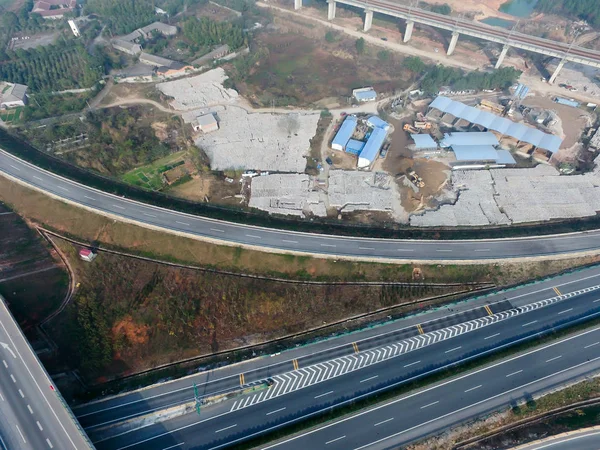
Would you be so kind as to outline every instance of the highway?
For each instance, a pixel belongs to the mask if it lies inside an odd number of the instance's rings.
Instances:
[[[487,352],[553,327],[559,322],[570,322],[583,316],[590,318],[600,316],[600,288],[536,308],[523,307],[522,312],[498,322],[485,324],[479,328],[470,329],[468,323],[482,323],[483,317],[457,326],[464,328],[462,333],[445,337],[420,347],[416,346],[394,354],[389,346],[369,351],[363,351],[271,377],[275,381],[271,387],[205,408],[200,416],[190,414],[94,443],[99,450],[125,449],[162,449],[171,447],[185,449],[217,448],[231,445],[254,434],[278,427],[293,420],[301,420],[320,410],[325,410],[392,385],[403,383],[457,362],[479,357]],[[341,425],[333,431],[327,428],[321,434],[313,433],[302,439],[290,441],[284,448],[323,448],[328,441],[327,448],[346,448],[350,445],[368,445],[390,427],[398,429],[398,425],[414,424],[392,445],[401,445],[450,425],[460,417],[474,399],[478,408],[497,408],[499,399],[506,404],[515,388],[526,387],[531,394],[600,368],[600,328],[560,344],[555,344],[477,372],[472,378],[462,377],[458,388],[446,382],[443,394],[430,389],[409,397],[421,405],[400,406],[391,412],[386,410],[374,416],[379,422],[394,417],[397,422],[367,433],[357,424]],[[428,340],[436,331],[418,335],[419,340]],[[348,441],[334,445],[334,440],[343,435],[349,437]],[[471,395],[461,395],[473,387]],[[436,423],[435,414],[440,414],[440,421]],[[460,408],[456,414],[448,409]],[[520,394],[510,398],[521,398]]]
[[[76,407],[74,411],[82,426],[91,432],[94,428],[187,402],[193,397],[192,383],[198,384],[202,396],[238,388],[242,379],[246,384],[293,370],[296,365],[301,368],[355,353],[354,345],[361,351],[381,347],[418,334],[418,327],[427,332],[461,323],[488,315],[485,306],[490,307],[495,312],[528,305],[556,295],[557,291],[566,294],[600,284],[600,267],[593,267],[514,289],[466,300],[429,311],[351,333],[343,334],[276,354],[259,357],[240,363],[202,372],[193,376],[159,384],[118,396]]]
[[[176,232],[230,244],[249,246],[255,248],[271,249],[329,256],[360,258],[374,260],[443,261],[492,260],[575,254],[600,250],[600,230],[562,235],[490,240],[462,240],[450,241],[402,240],[347,237],[297,232],[264,228],[216,220],[177,212],[145,204],[103,192],[66,179],[37,167],[0,150],[0,172],[49,194],[110,216],[167,231]]]
[[[577,448],[577,450],[596,450],[600,449],[600,431],[597,426],[593,428],[581,430],[562,434],[558,436],[548,438],[517,447],[513,450],[572,450],[573,448]]]
[[[60,395],[55,389],[52,382],[26,340],[5,304],[4,299],[0,299],[0,436],[7,449],[39,450],[44,449],[79,450],[92,448],[84,434]]]

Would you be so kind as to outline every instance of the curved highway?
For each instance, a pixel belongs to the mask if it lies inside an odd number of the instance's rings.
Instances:
[[[551,450],[571,450],[575,448],[579,450],[598,450],[600,447],[600,429],[593,427],[595,428],[580,430],[576,432],[568,433],[523,445],[516,448],[513,450],[540,450],[544,449]]]
[[[454,261],[477,260],[492,260],[563,255],[600,250],[600,230],[562,235],[511,239],[436,241],[345,237],[271,229],[222,221],[178,212],[142,203],[103,192],[69,180],[39,168],[0,149],[0,174],[6,175],[54,196],[114,217],[169,231],[181,233],[231,244],[258,247],[283,251],[290,251],[333,256],[388,260]]]

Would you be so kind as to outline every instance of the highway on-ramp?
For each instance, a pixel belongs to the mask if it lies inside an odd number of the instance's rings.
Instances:
[[[0,436],[7,449],[38,450],[46,449],[81,450],[92,448],[87,438],[65,404],[10,313],[1,296],[0,299]]]
[[[12,178],[57,197],[111,216],[166,230],[228,243],[270,249],[343,257],[386,260],[417,260],[440,261],[489,260],[564,255],[600,250],[600,230],[562,235],[490,240],[460,240],[450,241],[402,240],[347,237],[297,232],[265,228],[216,220],[182,213],[141,203],[93,189],[46,171],[0,150],[0,172]]]
[[[520,446],[512,450],[570,450],[574,449],[581,450],[596,450],[600,449],[600,429],[595,428],[581,430],[573,432],[566,433]]]

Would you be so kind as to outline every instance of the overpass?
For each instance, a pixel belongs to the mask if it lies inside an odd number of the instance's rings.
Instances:
[[[561,59],[549,81],[553,83],[566,62],[572,62],[600,68],[600,52],[569,44],[558,42],[513,31],[509,31],[474,21],[444,15],[401,4],[387,0],[328,0],[328,20],[334,20],[337,2],[365,10],[364,27],[364,32],[370,31],[374,12],[402,19],[407,22],[403,39],[405,43],[410,40],[415,23],[426,25],[449,31],[453,34],[447,50],[448,56],[454,52],[460,35],[462,34],[501,44],[502,50],[494,68],[500,67],[510,47],[513,47]],[[302,7],[302,0],[293,0],[296,11]]]
[[[0,296],[0,382],[0,442],[9,449],[30,450],[52,449],[71,450],[94,449],[86,435],[59,393],[11,314],[3,298]]]

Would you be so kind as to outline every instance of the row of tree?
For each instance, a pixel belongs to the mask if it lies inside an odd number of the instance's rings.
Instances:
[[[563,14],[574,16],[587,21],[591,25],[596,28],[600,28],[600,12],[598,0],[539,0],[535,7],[536,10],[546,13]]]
[[[220,44],[227,44],[232,50],[247,45],[247,40],[245,35],[241,26],[228,22],[217,22],[205,17],[199,19],[195,17],[190,17],[183,23],[183,32],[184,36],[195,44],[201,46],[210,46]]]
[[[0,80],[4,80],[28,85],[31,91],[55,91],[76,88],[85,88],[93,86],[103,75],[102,61],[89,55],[81,44],[69,47],[52,45],[30,50],[20,50],[8,53],[6,61],[0,62]]]
[[[94,13],[102,16],[108,27],[113,34],[124,34],[129,33],[154,21],[155,19],[154,0],[88,0],[84,9],[84,14],[89,14]]]

